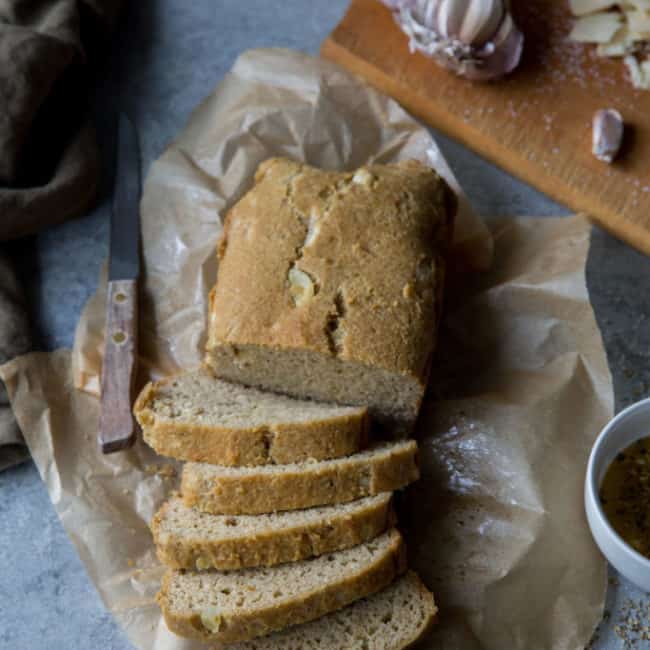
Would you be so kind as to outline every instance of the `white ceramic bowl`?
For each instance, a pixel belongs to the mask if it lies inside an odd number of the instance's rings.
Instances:
[[[650,397],[632,405],[621,412],[603,429],[595,443],[589,459],[585,484],[585,505],[588,521],[595,540],[601,551],[613,566],[625,577],[645,591],[650,591],[650,561],[627,544],[611,526],[600,504],[599,489],[607,469],[618,453],[637,440],[650,435]]]

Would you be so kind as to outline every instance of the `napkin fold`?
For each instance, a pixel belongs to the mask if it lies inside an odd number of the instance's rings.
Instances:
[[[7,255],[4,251],[0,251],[0,365],[30,350],[31,342],[22,292]],[[19,428],[12,411],[4,384],[0,383],[0,471],[26,459],[29,455]]]
[[[116,21],[122,0],[0,0],[0,160],[0,240],[8,240],[34,233],[42,228],[82,214],[88,209],[96,195],[100,170],[98,149],[93,128],[87,114],[87,98],[91,80],[89,72],[106,45],[108,36]],[[27,321],[20,290],[8,257],[0,257],[0,363],[28,350],[29,344]],[[0,386],[0,470],[27,458],[20,433],[7,402],[4,386]]]

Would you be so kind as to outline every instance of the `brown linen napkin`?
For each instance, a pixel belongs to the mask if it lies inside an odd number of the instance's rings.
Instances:
[[[28,351],[30,347],[30,337],[21,290],[7,257],[4,253],[0,252],[0,365]],[[4,384],[0,383],[0,471],[10,466],[25,460],[29,455],[19,428],[14,418]]]
[[[86,120],[87,71],[99,45],[105,41],[122,0],[0,0],[0,137],[0,239],[14,238],[83,212],[95,196],[99,172],[98,153],[94,135]]]
[[[99,157],[94,132],[86,115],[89,64],[94,61],[116,19],[122,0],[0,0],[0,240],[14,239],[84,212],[95,198],[99,175]],[[28,328],[20,290],[7,258],[0,257],[0,364],[27,351],[29,344]],[[18,427],[9,408],[4,387],[0,383],[0,470],[21,461],[27,456]]]

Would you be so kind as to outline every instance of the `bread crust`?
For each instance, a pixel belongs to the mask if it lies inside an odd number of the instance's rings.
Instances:
[[[210,569],[229,570],[260,566],[269,566],[302,560],[351,547],[369,541],[396,524],[396,518],[390,494],[384,499],[375,501],[362,510],[350,513],[339,513],[334,509],[329,517],[317,521],[297,522],[290,526],[278,526],[267,530],[216,539],[207,538],[196,532],[195,537],[179,536],[164,530],[164,521],[172,505],[171,501],[166,502],[156,514],[150,524],[160,561],[170,568],[194,570]]]
[[[417,459],[417,443],[412,440],[393,446],[391,453],[357,454],[348,458],[284,466],[276,472],[221,472],[207,465],[185,464],[182,473],[181,490],[185,504],[203,511],[218,514],[256,514],[308,508],[314,506],[348,502],[359,498],[402,488],[419,478]]]
[[[301,397],[357,404],[369,403],[371,415],[405,432],[414,424],[425,388],[429,366],[436,339],[446,254],[451,237],[455,207],[452,191],[434,171],[418,161],[404,161],[394,165],[368,165],[354,172],[329,172],[277,157],[260,164],[253,187],[228,213],[218,250],[219,274],[209,299],[209,321],[205,360],[220,376]],[[372,403],[372,395],[357,395],[348,378],[349,402],[343,393],[318,380],[293,382],[255,363],[254,348],[316,354],[332,361],[331,374],[336,375],[336,361],[353,364],[366,371],[377,371],[408,379],[408,391],[392,405],[384,397]],[[247,357],[245,370],[236,357],[244,352]]]
[[[328,355],[332,354],[399,373],[409,373],[422,379],[433,342],[432,332],[436,323],[435,299],[437,266],[443,263],[453,223],[447,184],[429,167],[413,159],[392,165],[368,165],[355,172],[330,172],[282,158],[273,158],[262,163],[256,174],[254,187],[228,212],[218,250],[220,262],[219,272],[210,306],[212,316],[208,343],[255,344],[290,348],[301,347]],[[297,308],[287,287],[287,262],[294,262],[319,284],[319,291]],[[339,291],[346,303],[345,334],[340,350],[332,350],[325,326]],[[310,239],[309,221],[313,218],[312,232],[317,231]]]
[[[195,611],[176,612],[171,609],[167,594],[174,572],[167,572],[163,579],[161,589],[156,598],[161,608],[168,628],[174,633],[183,637],[226,644],[253,639],[287,627],[316,619],[385,588],[398,576],[406,571],[406,549],[400,534],[395,530],[390,546],[371,564],[358,571],[351,570],[330,583],[321,585],[319,589],[307,593],[297,594],[289,601],[277,602],[257,608],[238,608],[220,613],[218,629],[209,629],[203,624],[200,613]]]
[[[341,457],[356,453],[367,445],[369,425],[368,413],[366,407],[359,407],[355,413],[302,422],[275,423],[264,426],[230,428],[193,422],[173,422],[159,416],[151,406],[160,389],[173,382],[176,376],[172,375],[158,381],[148,383],[142,390],[135,402],[133,412],[142,430],[145,442],[161,455],[187,461],[211,463],[227,466],[253,466],[269,464],[284,464],[309,460],[322,460]]]

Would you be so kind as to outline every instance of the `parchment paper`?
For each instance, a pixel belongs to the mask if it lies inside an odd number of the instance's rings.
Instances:
[[[431,385],[418,431],[422,447],[423,480],[403,497],[402,512],[413,564],[436,592],[441,608],[440,624],[423,647],[452,649],[583,648],[602,612],[606,568],[590,537],[582,509],[582,481],[590,443],[612,412],[612,387],[601,340],[588,299],[584,274],[590,226],[578,218],[508,220],[495,226],[496,262],[488,272],[455,274],[451,278],[446,316]],[[367,161],[417,157],[439,165],[443,162],[428,134],[394,104],[330,64],[293,53],[267,50],[244,53],[222,85],[195,111],[182,135],[150,169],[142,204],[144,268],[141,345],[141,379],[198,364],[205,335],[205,299],[217,273],[214,249],[224,212],[250,185],[256,165],[270,155],[285,154],[328,168],[353,168]],[[101,457],[96,448],[98,374],[101,362],[104,280],[87,306],[77,329],[74,351],[27,355],[0,367],[21,429],[62,521],[103,599],[138,649],[194,650],[205,645],[179,640],[167,631],[153,600],[161,574],[146,523],[176,482],[174,462],[159,458],[141,442],[127,452]],[[493,239],[465,202],[454,253],[464,267],[485,268],[491,257]]]
[[[364,85],[334,64],[293,52],[275,49],[250,51],[241,55],[217,89],[195,110],[182,134],[151,168],[146,181],[142,203],[142,230],[145,275],[141,316],[141,363],[146,373],[157,375],[198,364],[202,356],[208,291],[216,276],[215,246],[221,231],[221,221],[229,207],[251,187],[254,173],[260,162],[272,156],[283,155],[328,169],[354,169],[367,162],[387,162],[415,158],[434,166],[456,190],[461,189],[431,136],[394,102]],[[80,322],[75,342],[74,373],[76,386],[98,395],[103,332],[105,283],[91,300]],[[486,268],[492,260],[492,240],[483,221],[474,214],[462,192],[454,242],[454,262],[461,267]]]

